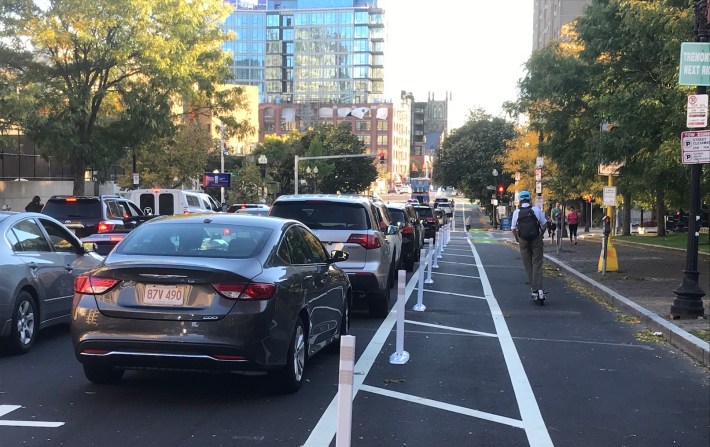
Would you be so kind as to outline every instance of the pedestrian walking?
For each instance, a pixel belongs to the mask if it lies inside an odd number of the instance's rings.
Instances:
[[[543,246],[544,227],[547,221],[542,210],[536,206],[531,206],[531,196],[529,192],[524,190],[519,193],[520,207],[513,212],[511,228],[516,239],[519,243],[519,249],[531,288],[531,292],[536,302],[542,303],[545,298],[545,293],[542,288]]]
[[[579,216],[575,210],[573,206],[570,206],[570,210],[567,216],[567,221],[569,228],[569,236],[571,244],[576,245],[577,243],[577,232]]]
[[[467,216],[465,222],[465,226],[467,233],[470,230],[471,226],[471,220],[470,216]]]
[[[25,211],[30,212],[41,212],[43,205],[39,196],[35,195],[33,198],[25,207]]]

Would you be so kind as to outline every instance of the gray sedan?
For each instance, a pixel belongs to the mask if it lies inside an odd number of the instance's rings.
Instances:
[[[36,339],[38,330],[51,325],[69,321],[75,277],[98,265],[102,258],[94,253],[86,252],[78,238],[52,217],[37,213],[0,212],[0,288],[0,341],[10,353],[23,354],[30,350]]]
[[[83,365],[87,378],[94,383],[111,383],[120,380],[126,369],[153,368],[217,371],[268,371],[274,374],[285,392],[294,392],[300,388],[306,359],[332,343],[336,345],[341,335],[348,332],[350,313],[351,289],[348,277],[335,263],[346,260],[348,255],[341,251],[326,252],[321,243],[307,227],[293,220],[233,214],[161,216],[134,229],[107,257],[101,266],[77,279],[71,329],[76,356]]]

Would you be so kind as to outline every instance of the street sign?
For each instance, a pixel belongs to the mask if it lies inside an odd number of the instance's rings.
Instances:
[[[708,119],[708,94],[702,94],[700,95],[689,95],[687,105],[687,128],[703,128],[707,127]]]
[[[601,164],[598,167],[598,175],[609,176],[619,176],[618,169],[625,164],[622,162],[617,162],[619,163]]]
[[[679,76],[679,85],[704,86],[710,86],[710,42],[683,42],[681,46]]]
[[[495,206],[499,205],[498,204],[498,200],[496,199],[491,199],[491,204]]]
[[[682,164],[695,164],[710,163],[710,130],[703,131],[686,131],[681,133]]]
[[[616,206],[617,187],[612,186],[610,187],[603,187],[603,206]]]
[[[542,175],[542,169],[538,167],[536,167],[535,170],[535,180],[537,181],[541,181]]]
[[[203,178],[203,187],[224,187],[229,188],[231,185],[231,173],[204,173]]]
[[[139,185],[139,173],[133,173],[132,176],[132,181],[133,185]]]
[[[538,182],[540,181],[536,182],[536,194],[541,194],[542,192],[542,182]]]
[[[544,161],[543,157],[536,157],[536,167],[543,167],[544,163]]]

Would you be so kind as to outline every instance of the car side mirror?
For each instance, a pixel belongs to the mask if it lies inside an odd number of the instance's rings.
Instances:
[[[96,243],[92,242],[83,242],[82,245],[82,249],[83,247],[84,254],[93,252],[97,252],[97,247]]]
[[[399,227],[395,225],[388,225],[385,230],[385,235],[395,235],[399,233]]]
[[[333,250],[330,252],[330,256],[329,261],[332,263],[342,262],[347,260],[349,258],[349,254],[346,252],[339,250]]]

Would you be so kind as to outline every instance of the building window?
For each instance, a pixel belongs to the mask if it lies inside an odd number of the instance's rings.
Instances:
[[[370,131],[371,129],[371,121],[362,120],[358,120],[356,121],[355,122],[355,131]]]
[[[388,125],[388,121],[384,120],[378,120],[377,123],[377,130],[380,131],[387,131],[389,127]]]
[[[380,146],[387,146],[388,144],[388,135],[377,135],[377,145]]]

